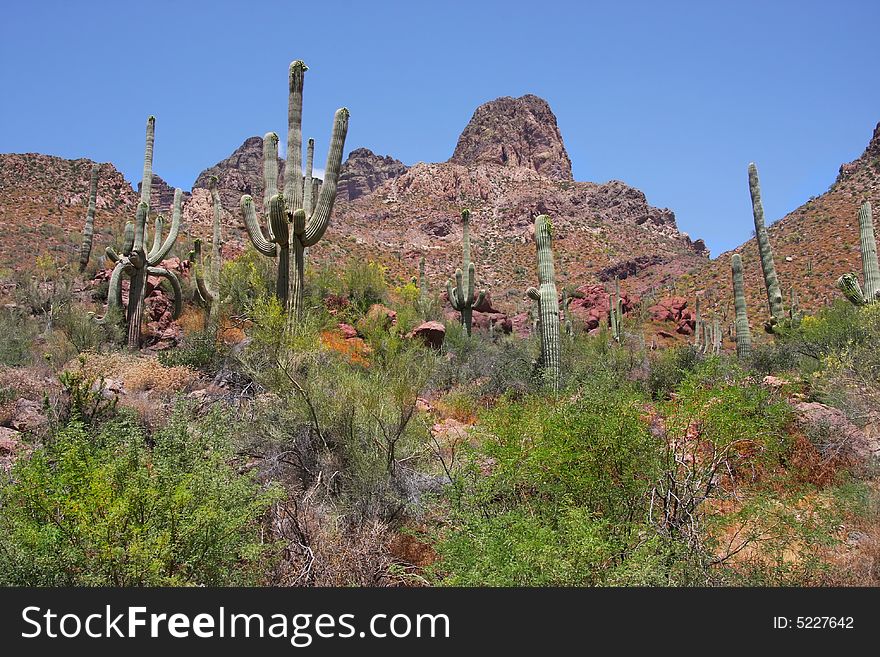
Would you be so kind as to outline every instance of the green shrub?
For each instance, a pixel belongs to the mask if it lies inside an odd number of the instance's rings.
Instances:
[[[223,365],[224,355],[214,335],[209,331],[191,334],[185,337],[181,344],[172,349],[158,352],[158,359],[161,364],[167,367],[182,366],[201,371],[209,375],[215,375]]]
[[[486,434],[481,449],[474,453],[456,483],[452,522],[436,546],[441,557],[435,572],[440,583],[454,585],[591,585],[637,583],[665,584],[681,576],[663,565],[673,544],[646,525],[648,494],[660,473],[661,449],[641,416],[642,399],[636,394],[620,391],[608,380],[597,380],[576,398],[553,405],[541,397],[502,403],[484,416]],[[488,467],[491,474],[479,474]]]
[[[239,474],[233,463],[232,439],[237,430],[232,418],[217,410],[195,424],[184,406],[178,406],[168,426],[148,438],[129,415],[121,415],[91,430],[76,418],[55,433],[53,440],[13,466],[12,481],[0,489],[0,551],[5,555],[0,584],[38,586],[245,585],[260,581],[261,562],[273,548],[260,540],[260,519],[278,493],[257,484],[252,476]]]
[[[691,372],[698,366],[702,359],[697,349],[691,345],[661,350],[650,359],[650,372],[647,386],[652,398],[656,400],[667,399],[670,395],[685,378]]]
[[[36,322],[17,309],[0,309],[0,364],[12,367],[24,365],[30,362],[32,346],[38,332]]]

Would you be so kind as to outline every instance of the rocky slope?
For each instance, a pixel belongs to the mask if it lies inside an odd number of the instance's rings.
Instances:
[[[880,219],[880,124],[878,124],[867,147],[861,156],[852,162],[841,165],[838,176],[827,192],[811,199],[768,227],[775,263],[787,310],[791,288],[797,292],[802,310],[815,310],[840,296],[835,284],[838,277],[845,272],[858,272],[861,280],[861,258],[859,241],[858,208],[866,200],[873,202],[875,226]],[[722,254],[677,282],[679,291],[692,297],[696,291],[703,291],[719,310],[728,307],[732,311],[732,292],[730,258],[733,252],[742,254],[749,318],[753,328],[759,332],[769,313],[756,242],[753,238],[735,250]],[[745,166],[743,172],[743,194],[748,195]],[[772,188],[763,187],[762,194],[765,199],[773,194]],[[751,216],[744,216],[742,222],[752,222]]]

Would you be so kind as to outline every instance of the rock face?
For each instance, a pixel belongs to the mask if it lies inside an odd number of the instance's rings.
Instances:
[[[870,164],[880,156],[880,122],[875,127],[871,140],[862,155],[856,160],[852,162],[842,164],[839,169],[839,174],[836,182],[839,182],[857,172],[862,165]]]
[[[518,98],[502,97],[479,106],[470,121],[461,134],[450,162],[470,166],[478,164],[497,164],[505,166],[529,168],[544,176],[556,180],[572,180],[571,162],[564,145],[555,116],[546,101],[531,94]]]
[[[150,203],[150,209],[151,213],[162,213],[170,220],[172,210],[175,190],[165,181],[161,177],[154,173],[152,177]],[[191,193],[183,192],[182,206],[188,199]],[[138,195],[140,193],[142,184],[138,181],[137,188]]]
[[[251,195],[260,208],[263,198],[262,163],[263,140],[261,137],[256,136],[248,138],[228,157],[200,173],[193,185],[194,190],[200,188],[207,189],[210,176],[218,176],[218,188],[223,207],[237,217],[241,196],[247,194]],[[284,161],[279,158],[279,190],[283,183]]]
[[[403,163],[387,155],[383,157],[375,154],[367,148],[359,148],[352,151],[342,166],[338,187],[337,198],[343,200],[352,200],[370,193],[376,189],[387,180],[398,177],[407,171],[407,167]]]

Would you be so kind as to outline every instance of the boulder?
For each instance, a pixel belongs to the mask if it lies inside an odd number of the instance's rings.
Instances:
[[[442,323],[434,321],[428,321],[421,324],[415,328],[405,336],[409,339],[418,339],[431,348],[438,349],[442,346],[445,336],[446,329]]]

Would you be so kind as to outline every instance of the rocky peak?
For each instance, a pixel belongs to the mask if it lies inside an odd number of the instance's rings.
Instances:
[[[263,198],[262,163],[263,139],[257,135],[248,138],[228,157],[200,173],[193,185],[193,190],[200,188],[207,190],[210,176],[218,176],[218,187],[223,207],[237,216],[241,195],[250,194],[260,207]],[[284,165],[283,159],[279,158],[279,190],[282,184]]]
[[[566,150],[558,127],[556,118],[547,102],[539,97],[529,94],[518,98],[502,97],[479,106],[461,134],[450,162],[470,166],[478,164],[499,164],[504,166],[529,168],[546,177],[558,180],[572,180],[571,162]]]
[[[342,166],[340,174],[338,189],[338,198],[344,200],[352,200],[370,193],[387,180],[398,177],[407,171],[406,165],[388,155],[384,157],[377,155],[367,148],[359,148],[352,151]]]
[[[874,160],[880,157],[880,122],[875,127],[871,140],[862,155],[857,159],[851,162],[842,164],[840,167],[837,181],[847,177],[856,171],[860,165],[870,163]]]
[[[150,209],[151,213],[162,213],[166,214],[170,217],[173,204],[175,189],[154,172],[151,180],[150,203]],[[190,194],[184,191],[183,198],[183,202],[185,203]],[[137,189],[138,195],[140,194],[142,182],[137,182]]]

